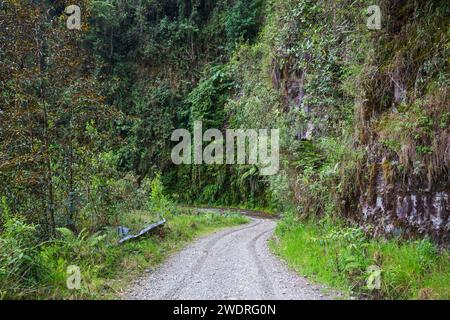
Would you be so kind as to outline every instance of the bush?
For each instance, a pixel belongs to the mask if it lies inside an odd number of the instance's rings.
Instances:
[[[29,295],[36,291],[39,284],[39,279],[45,271],[40,262],[39,257],[39,243],[35,226],[26,223],[22,219],[6,216],[4,224],[3,231],[0,235],[0,299]],[[3,210],[4,214],[7,211]]]
[[[151,181],[150,183],[147,180],[146,185],[150,184],[150,194],[147,206],[150,211],[157,214],[160,217],[166,217],[170,215],[175,211],[175,207],[172,201],[167,198],[164,193],[164,188],[163,184],[161,180],[161,175],[158,173]]]

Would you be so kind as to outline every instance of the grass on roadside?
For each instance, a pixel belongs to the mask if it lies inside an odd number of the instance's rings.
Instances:
[[[448,251],[439,251],[429,240],[411,241],[403,241],[399,239],[369,239],[359,227],[346,227],[343,223],[325,219],[319,222],[315,221],[297,222],[293,216],[288,216],[281,221],[276,231],[277,240],[271,243],[272,250],[286,260],[287,264],[302,275],[309,276],[314,280],[331,286],[348,294],[352,293],[362,297],[372,299],[450,299],[450,259]],[[377,278],[381,280],[378,290],[376,284]]]
[[[167,222],[161,230],[153,235],[134,240],[118,245],[119,238],[114,228],[109,228],[100,233],[89,235],[82,233],[77,236],[65,230],[60,238],[44,244],[30,254],[28,269],[32,270],[34,282],[22,282],[0,284],[0,299],[16,299],[25,298],[48,299],[99,299],[108,298],[113,299],[146,269],[157,266],[171,253],[179,249],[188,242],[201,235],[226,227],[247,223],[249,218],[236,214],[228,213],[221,215],[211,213],[193,214],[188,210],[183,210],[167,217]],[[157,216],[145,211],[137,211],[125,215],[121,224],[131,228],[133,232],[153,221],[158,220]],[[67,269],[71,265],[79,266],[81,273],[81,288],[77,290],[68,290],[66,283],[68,278]]]

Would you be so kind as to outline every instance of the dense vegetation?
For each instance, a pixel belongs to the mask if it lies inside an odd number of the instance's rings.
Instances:
[[[420,275],[431,271],[430,282],[414,282],[413,289],[401,287],[412,278],[386,283],[381,292],[371,292],[374,297],[416,298],[449,297],[448,252],[443,249],[449,242],[450,110],[448,106],[448,45],[447,18],[449,7],[446,1],[378,0],[382,15],[382,29],[368,30],[365,11],[371,1],[293,0],[44,0],[6,0],[0,2],[0,197],[0,297],[95,295],[100,290],[79,293],[51,292],[64,287],[66,267],[75,260],[88,270],[87,277],[92,285],[115,272],[120,254],[114,246],[114,226],[133,224],[132,219],[154,220],[160,214],[170,218],[173,226],[213,219],[181,214],[173,203],[252,207],[288,213],[284,221],[300,226],[298,219],[290,219],[291,214],[309,222],[324,219],[333,225],[344,221],[368,238],[386,236],[400,242],[419,237],[419,246],[406,244],[405,255],[414,255],[417,250],[426,250],[426,266],[420,265]],[[172,130],[180,128],[192,129],[195,120],[202,120],[204,128],[281,128],[281,170],[276,176],[262,177],[255,165],[174,165],[170,159]],[[331,283],[341,287],[364,288],[363,276],[373,253],[388,256],[403,249],[393,244],[379,245],[366,240],[373,250],[365,253],[346,279],[335,276],[343,270],[311,261],[337,279]],[[177,227],[170,227],[168,243],[152,238],[142,244],[132,244],[122,250],[131,253],[127,263],[140,265],[159,260],[174,238],[186,239],[184,231],[176,232]],[[298,226],[298,230],[279,231],[280,241],[289,247],[306,245],[298,239],[327,231]],[[64,7],[76,3],[82,10],[82,30],[67,30]],[[209,225],[220,226],[243,222],[232,217]],[[384,268],[403,268],[397,259]],[[299,263],[294,256],[293,265],[308,269],[309,263]],[[298,251],[294,248],[285,255],[289,259]],[[335,239],[339,255],[342,240]]]

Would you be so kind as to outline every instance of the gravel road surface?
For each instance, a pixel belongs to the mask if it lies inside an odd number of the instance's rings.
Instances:
[[[251,223],[217,232],[198,240],[170,258],[166,262],[153,272],[145,275],[135,283],[129,291],[124,294],[124,299],[151,300],[219,300],[223,299],[262,300],[272,299],[277,300],[306,300],[333,299],[333,296],[323,293],[323,288],[315,285],[310,285],[308,280],[299,276],[290,270],[270,252],[267,246],[267,241],[272,235],[276,224],[275,220],[260,218],[252,218]]]

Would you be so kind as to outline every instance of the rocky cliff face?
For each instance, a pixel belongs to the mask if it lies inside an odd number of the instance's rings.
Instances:
[[[295,140],[310,140],[313,144],[330,136],[339,141],[343,112],[335,112],[341,105],[352,99],[354,109],[349,147],[359,150],[364,155],[358,160],[344,159],[333,164],[337,169],[339,177],[326,181],[320,174],[314,175],[309,174],[307,181],[315,180],[329,187],[328,192],[333,193],[334,208],[344,216],[359,223],[374,235],[389,235],[409,237],[420,236],[429,236],[437,242],[444,244],[450,244],[450,109],[448,102],[448,65],[445,46],[448,42],[445,11],[448,7],[444,2],[386,1],[381,2],[384,24],[382,30],[366,35],[363,39],[369,43],[371,53],[356,61],[358,47],[343,44],[351,43],[351,37],[337,29],[330,32],[330,37],[337,40],[335,44],[303,48],[294,57],[286,55],[272,62],[272,85],[280,92],[286,113],[296,110],[303,115],[295,135]],[[299,192],[299,180],[296,176],[291,188],[297,188],[299,207],[304,211],[317,196],[314,213],[324,211],[323,199],[314,194],[313,188],[302,186]],[[353,93],[338,90],[350,80],[343,76],[344,70],[360,68],[353,80]],[[322,23],[326,26],[340,17],[339,7],[329,11],[325,8],[322,14],[332,17]],[[331,85],[324,80],[318,85],[314,85],[318,77],[329,77]],[[323,164],[317,163],[312,167],[319,171]],[[327,36],[325,29],[319,29],[323,38]],[[300,35],[296,41],[308,41]],[[333,45],[343,46],[335,52]],[[304,170],[299,170],[298,175],[305,175]],[[342,144],[346,138],[342,135]],[[328,85],[330,90],[323,90]]]
[[[384,1],[382,9],[385,13],[385,28],[374,42],[374,59],[369,63],[376,71],[362,80],[366,87],[361,96],[362,101],[357,108],[362,116],[359,119],[358,142],[368,149],[366,167],[367,186],[361,186],[358,204],[360,219],[364,224],[373,226],[373,234],[387,234],[407,236],[429,236],[439,243],[448,244],[450,240],[450,136],[448,116],[450,109],[448,102],[448,78],[442,74],[442,70],[448,69],[443,44],[449,42],[444,30],[445,10],[446,5],[442,2],[417,3],[409,1]]]
[[[446,185],[434,187],[430,190],[426,185],[414,187],[403,184],[401,179],[392,177],[392,166],[385,158],[381,164],[374,164],[370,173],[370,182],[359,198],[360,220],[366,226],[373,226],[372,232],[376,235],[386,234],[409,237],[417,235],[423,236],[428,235],[434,240],[441,243],[450,243],[450,204],[448,180]]]

